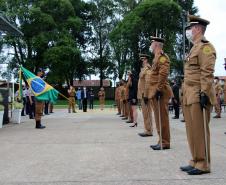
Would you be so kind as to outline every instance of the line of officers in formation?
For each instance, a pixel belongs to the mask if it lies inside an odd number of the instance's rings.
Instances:
[[[214,71],[216,56],[216,52],[214,47],[204,36],[209,21],[193,15],[188,15],[188,24],[186,27],[186,37],[193,45],[189,53],[186,57],[184,67],[184,81],[182,85],[181,101],[183,114],[185,119],[187,138],[189,147],[191,154],[191,159],[187,165],[179,167],[180,169],[190,175],[199,175],[211,172],[210,158],[210,134],[209,129],[210,115],[213,105],[217,105],[217,99],[214,84]],[[137,126],[136,115],[129,107],[135,105],[140,101],[142,110],[145,133],[139,133],[140,136],[144,137],[153,136],[152,113],[153,110],[156,126],[156,127],[159,138],[156,145],[149,146],[154,150],[163,150],[170,149],[170,133],[168,109],[168,105],[169,99],[173,97],[173,93],[167,79],[170,71],[170,60],[166,53],[164,53],[163,48],[165,40],[163,38],[155,37],[151,37],[151,44],[149,50],[154,56],[154,58],[151,64],[149,62],[150,56],[144,53],[140,54],[140,62],[142,62],[142,68],[140,72],[138,82],[131,80],[131,75],[130,73],[128,83],[121,81],[116,90],[116,98],[119,114],[126,119],[129,118],[129,122],[133,122],[132,128],[133,127]],[[137,93],[130,93],[129,90],[137,88]],[[220,117],[219,110],[221,109],[218,108],[216,117]],[[129,102],[125,100],[128,93],[129,98]],[[135,115],[135,121],[133,117]]]

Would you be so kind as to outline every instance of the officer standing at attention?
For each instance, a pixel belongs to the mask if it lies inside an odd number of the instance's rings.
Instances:
[[[43,110],[44,102],[42,101],[40,101],[35,98],[35,117],[36,125],[36,129],[43,129],[46,127],[42,125],[41,122],[41,117],[43,114]],[[39,69],[38,73],[37,71],[37,76],[41,78],[45,75],[42,74],[45,73],[41,70],[43,69]]]
[[[71,113],[71,109],[72,109],[72,112],[75,113],[76,113],[75,108],[75,96],[76,92],[73,86],[71,84],[69,90],[68,88],[68,93],[69,97],[68,100],[69,98],[68,105],[69,103],[68,108],[68,113]]]
[[[98,93],[100,108],[102,111],[104,109],[105,99],[105,92],[103,87],[101,87],[99,92]]]
[[[169,100],[172,95],[172,91],[171,87],[170,87],[167,79],[169,74],[170,64],[170,60],[168,56],[164,53],[163,49],[164,39],[156,37],[151,37],[151,41],[150,52],[154,54],[154,58],[152,63],[152,67],[146,78],[145,83],[144,100],[151,100],[155,118],[155,119],[157,131],[159,136],[159,140],[157,144],[155,145],[151,145],[150,147],[154,150],[161,150],[161,146],[162,144],[162,149],[170,149],[170,130],[169,125],[168,104]]]
[[[186,37],[193,45],[190,52],[186,58],[186,62],[184,68],[184,93],[183,95],[184,113],[186,125],[187,137],[189,146],[192,156],[188,166],[184,166],[180,167],[181,170],[186,172],[190,175],[199,175],[210,172],[210,151],[210,138],[209,131],[210,113],[212,109],[212,105],[216,103],[216,99],[215,94],[213,80],[214,82],[214,69],[216,57],[216,52],[213,46],[204,36],[206,28],[210,21],[192,15],[188,15],[189,23],[186,28]],[[204,129],[204,120],[206,123],[206,132]],[[205,132],[207,138],[205,140]]]
[[[142,137],[146,137],[151,136],[153,135],[152,116],[152,110],[151,106],[147,106],[152,102],[147,100],[149,99],[144,99],[145,81],[146,76],[149,70],[150,72],[151,68],[151,67],[149,63],[150,56],[146,54],[141,54],[139,55],[140,59],[140,62],[142,62],[142,67],[139,75],[138,86],[138,90],[137,97],[140,102],[141,100],[141,105],[143,118],[144,122],[144,131],[145,132],[137,134],[140,135]]]

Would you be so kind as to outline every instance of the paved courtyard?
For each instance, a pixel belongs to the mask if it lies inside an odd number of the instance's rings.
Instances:
[[[74,114],[68,114],[66,110],[55,110],[55,113],[48,116],[43,116],[43,123],[48,127],[43,130],[34,129],[34,121],[24,117],[21,124],[17,125],[11,124],[6,126],[0,130],[0,185],[89,185],[183,185],[187,184],[200,185],[222,185],[226,184],[226,136],[224,133],[226,130],[226,114],[224,113],[222,119],[212,119],[211,126],[211,144],[212,166],[212,173],[199,176],[189,176],[179,170],[179,166],[185,165],[190,157],[186,137],[184,124],[178,120],[170,120],[172,144],[171,145],[172,149],[164,151],[153,151],[148,147],[152,144],[156,144],[157,140],[157,136],[156,131],[153,137],[141,138],[136,134],[143,131],[143,126],[140,110],[139,113],[139,125],[135,128],[131,128],[117,116],[115,111],[111,109],[102,111],[96,110],[85,113],[81,112]]]

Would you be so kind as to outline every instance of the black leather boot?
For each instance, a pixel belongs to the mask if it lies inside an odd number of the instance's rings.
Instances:
[[[46,127],[42,125],[41,126],[41,121],[36,121],[36,129],[44,129]]]

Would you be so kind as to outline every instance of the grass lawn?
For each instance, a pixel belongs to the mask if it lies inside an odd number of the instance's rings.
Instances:
[[[55,103],[57,104],[54,104],[54,108],[67,108],[68,106],[68,101],[66,100],[59,100]],[[105,100],[105,103],[106,107],[109,107],[113,105],[114,103],[115,105],[115,101],[113,100]],[[99,104],[99,100],[94,100],[94,106],[98,106]],[[89,101],[87,106],[88,108],[89,106]],[[77,105],[77,102],[76,103]]]

